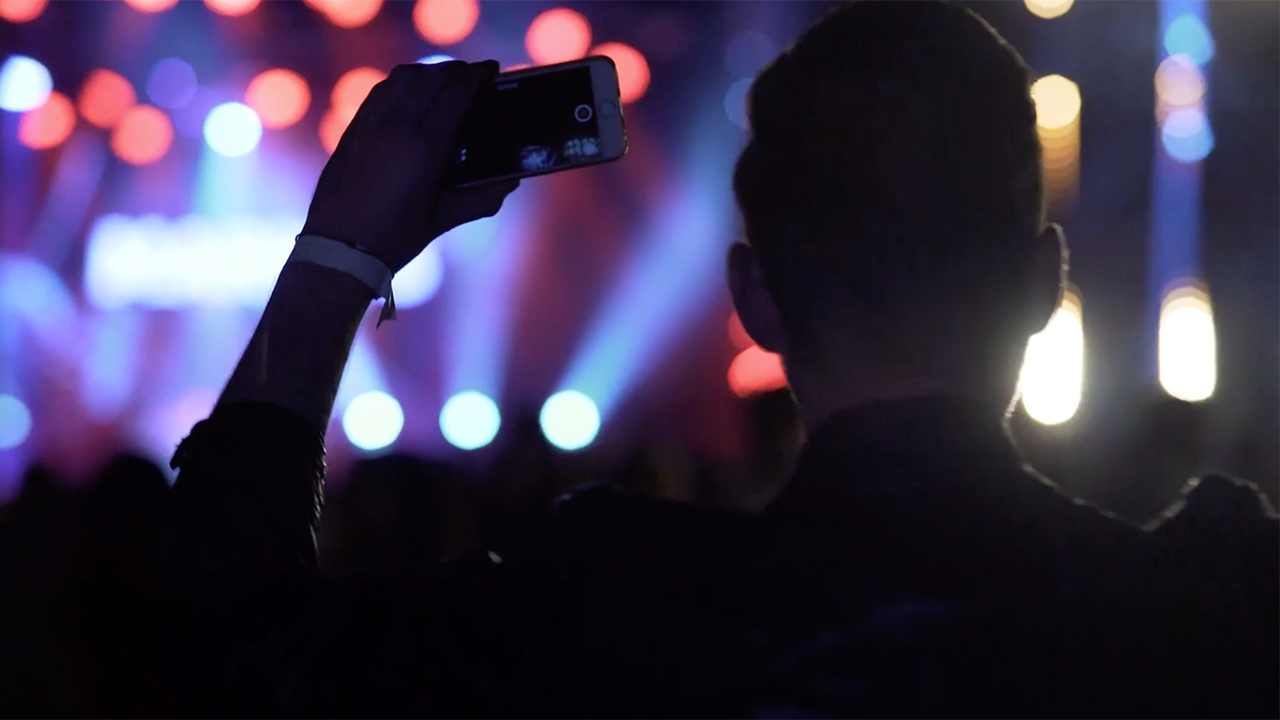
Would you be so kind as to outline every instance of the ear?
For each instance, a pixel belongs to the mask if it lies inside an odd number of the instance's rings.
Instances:
[[[757,253],[752,247],[743,243],[736,243],[730,248],[728,256],[728,281],[735,308],[746,332],[761,347],[769,352],[785,354],[785,336],[780,312],[769,291]]]
[[[1036,238],[1036,251],[1033,262],[1027,320],[1032,335],[1044,328],[1060,304],[1067,284],[1069,252],[1062,227],[1055,223],[1049,223]]]

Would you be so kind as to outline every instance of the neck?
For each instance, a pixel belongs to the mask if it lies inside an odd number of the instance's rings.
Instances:
[[[807,432],[811,435],[834,414],[847,410],[876,403],[941,396],[970,399],[991,408],[991,421],[993,425],[999,424],[1012,408],[1017,396],[1012,401],[1005,395],[981,389],[972,384],[960,383],[929,376],[873,379],[836,382],[814,382],[801,374],[791,379],[791,386],[799,406],[800,416]]]

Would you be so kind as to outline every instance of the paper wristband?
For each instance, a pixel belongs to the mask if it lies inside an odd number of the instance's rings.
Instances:
[[[379,316],[377,327],[384,321],[396,319],[396,313],[392,287],[393,272],[378,259],[356,248],[341,242],[315,235],[300,235],[295,238],[295,246],[286,263],[307,262],[331,268],[353,276],[374,290],[378,297],[386,301]]]

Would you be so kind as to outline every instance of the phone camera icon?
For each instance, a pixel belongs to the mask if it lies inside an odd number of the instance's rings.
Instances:
[[[574,117],[579,122],[588,122],[593,116],[594,110],[589,104],[579,104],[574,111]]]

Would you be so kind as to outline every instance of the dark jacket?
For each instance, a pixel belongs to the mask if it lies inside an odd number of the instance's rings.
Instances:
[[[837,415],[809,440],[792,482],[762,516],[745,516],[631,496],[606,487],[585,488],[557,503],[546,527],[512,548],[458,558],[415,578],[329,577],[317,569],[314,538],[322,504],[323,440],[302,419],[269,404],[230,405],[198,425],[178,450],[172,525],[159,579],[165,664],[189,714],[204,715],[411,716],[1010,717],[1277,717],[1278,694],[1275,588],[1280,578],[1272,561],[1280,532],[1252,489],[1225,481],[1201,485],[1254,503],[1235,504],[1218,530],[1249,526],[1256,540],[1226,542],[1179,517],[1199,517],[1196,491],[1183,511],[1147,532],[1124,525],[1024,469],[1004,435],[963,403],[938,399],[883,404]]]

